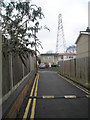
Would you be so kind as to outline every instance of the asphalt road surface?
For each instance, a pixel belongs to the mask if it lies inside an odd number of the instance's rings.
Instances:
[[[36,106],[35,114],[35,118],[88,118],[88,99],[86,97],[73,99],[65,99],[61,97],[64,96],[70,95],[80,96],[84,96],[87,94],[85,93],[79,89],[62,78],[58,75],[57,74],[57,73],[50,71],[40,71],[39,74],[40,74],[38,88],[38,96],[59,96],[62,98],[50,99],[37,99]]]
[[[21,111],[21,115],[23,110],[23,113],[24,111],[23,118],[88,118],[89,114],[89,104],[88,106],[89,100],[87,96],[88,93],[84,90],[83,92],[78,86],[73,84],[66,79],[65,79],[59,75],[55,72],[51,71],[47,71],[43,70],[44,71],[39,71],[39,74],[33,85],[32,89],[28,95],[27,96],[27,97],[31,97],[27,100],[27,106],[26,104],[24,109],[24,107],[22,107]],[[35,99],[31,99],[33,98],[33,95]],[[19,115],[20,117],[20,114]]]

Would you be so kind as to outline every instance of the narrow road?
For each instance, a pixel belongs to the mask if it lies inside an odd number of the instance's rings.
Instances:
[[[28,97],[29,98],[25,109],[24,111],[23,118],[88,118],[88,104],[89,100],[87,96],[86,92],[83,91],[76,86],[72,84],[68,81],[59,75],[55,72],[51,71],[47,71],[43,70],[44,71],[39,71],[39,76],[38,74],[37,78],[34,83],[31,91]],[[34,97],[36,98],[32,99],[34,95]]]
[[[35,118],[88,118],[88,99],[86,98],[69,99],[64,99],[62,98],[60,99],[37,99],[35,114]],[[81,96],[85,96],[86,94],[82,91],[65,80],[60,77],[57,73],[49,71],[42,71],[38,74],[40,74],[38,88],[38,96],[59,96],[72,95]]]

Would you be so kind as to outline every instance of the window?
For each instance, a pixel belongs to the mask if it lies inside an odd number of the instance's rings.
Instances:
[[[61,56],[61,59],[63,59],[63,56]]]
[[[73,58],[73,56],[69,56],[69,58]]]

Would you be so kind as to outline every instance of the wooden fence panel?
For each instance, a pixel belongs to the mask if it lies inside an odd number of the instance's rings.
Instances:
[[[24,66],[24,76],[28,74],[30,71],[30,59],[29,61],[30,58],[28,53],[28,58],[26,55],[25,65],[27,66]]]
[[[71,62],[70,69],[71,70],[70,73],[71,71],[70,76],[71,78],[75,78],[76,76],[76,59],[74,59],[69,62]]]
[[[90,56],[88,59],[88,81],[90,84]]]
[[[13,61],[12,59],[13,63],[13,67],[12,65],[13,73],[13,86],[15,86],[23,77],[23,71],[22,62],[18,55],[14,55],[16,56],[13,56]]]
[[[3,96],[7,93],[8,93],[11,88],[11,83],[10,70],[10,66],[9,55],[6,55],[2,54],[2,96]],[[3,48],[3,50],[4,50],[4,49]]]
[[[88,81],[88,58],[87,57],[85,58],[80,58],[76,59],[76,79],[79,81],[87,83]]]
[[[84,85],[87,87],[88,86],[90,86],[90,57],[85,57],[83,58],[74,59],[65,61],[59,61],[60,69],[59,68],[59,73],[72,79],[75,81]]]
[[[70,76],[70,61],[68,60],[66,61],[64,61],[64,73],[66,76]]]
[[[11,54],[7,54],[7,50],[3,48],[4,55],[3,53],[2,58],[2,62],[3,60],[2,65],[2,88],[3,96],[8,93],[11,89],[13,89],[14,86],[22,80],[22,78],[28,74],[29,74],[30,70],[33,71],[34,69],[34,67],[33,67],[35,63],[35,58],[30,55],[32,54],[28,53],[28,58],[27,56],[25,60],[24,58],[24,61],[26,65],[26,67],[24,66],[19,56],[17,55]]]

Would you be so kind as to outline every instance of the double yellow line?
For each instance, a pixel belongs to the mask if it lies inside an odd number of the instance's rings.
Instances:
[[[38,82],[39,78],[39,74],[38,73],[34,81],[33,85],[30,95],[31,98],[33,96],[33,92],[34,92],[34,96],[37,96]],[[30,99],[29,98],[28,103],[26,107],[25,112],[23,118],[23,120],[26,118],[27,118],[29,109],[31,104],[32,99]],[[31,113],[30,118],[34,118],[35,111],[36,99],[33,99]],[[36,87],[35,87],[35,83],[36,83]],[[35,89],[35,93],[34,90],[34,88]]]

